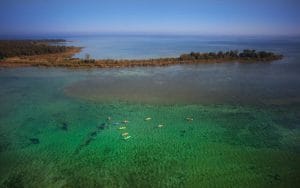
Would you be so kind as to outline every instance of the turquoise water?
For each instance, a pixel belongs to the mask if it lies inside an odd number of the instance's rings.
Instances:
[[[300,104],[299,49],[294,41],[289,45],[285,44],[280,48],[278,42],[274,45],[269,44],[270,48],[276,48],[286,56],[283,60],[265,64],[253,63],[247,64],[231,63],[124,69],[91,69],[81,70],[50,68],[26,68],[0,69],[0,187],[299,187],[300,161]]]

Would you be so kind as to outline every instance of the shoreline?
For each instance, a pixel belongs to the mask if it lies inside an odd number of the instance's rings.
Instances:
[[[146,59],[120,59],[116,60],[112,59],[101,59],[93,60],[95,59],[86,60],[78,58],[72,58],[75,54],[80,52],[82,48],[80,47],[70,47],[66,52],[51,54],[37,55],[31,56],[11,57],[0,61],[0,67],[4,68],[15,67],[52,67],[75,68],[119,68],[142,67],[156,67],[154,66],[162,67],[175,65],[192,64],[222,63],[269,63],[277,60],[281,60],[283,57],[281,56],[270,58],[261,59],[257,58],[256,59],[228,58],[200,59],[195,59],[185,60],[178,58],[168,58]]]
[[[183,54],[178,57],[166,58],[144,59],[90,59],[89,55],[84,59],[77,58],[73,58],[73,56],[81,51],[83,47],[67,46],[63,46],[64,48],[63,52],[53,53],[47,53],[35,55],[27,55],[13,56],[5,58],[0,61],[0,67],[53,67],[76,68],[117,68],[140,67],[151,67],[158,66],[162,67],[166,66],[186,64],[220,63],[228,63],[232,62],[237,63],[266,63],[282,59],[284,57],[281,55],[275,54],[271,52],[263,52],[265,51],[257,52],[254,50],[245,50],[241,52],[235,51],[220,52],[216,53],[212,52],[206,53],[198,53],[192,52],[188,54]],[[46,47],[52,48],[48,43]],[[31,46],[36,48],[35,44]],[[13,48],[11,51],[15,50]]]

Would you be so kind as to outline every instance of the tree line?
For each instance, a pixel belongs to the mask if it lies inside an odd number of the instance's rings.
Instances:
[[[281,59],[282,57],[282,55],[278,55],[271,52],[262,51],[258,51],[258,52],[255,50],[246,49],[241,52],[240,52],[237,50],[233,50],[225,52],[221,51],[217,52],[218,53],[213,52],[205,53],[198,53],[192,52],[188,54],[183,54],[178,58],[181,60],[200,60],[219,59],[232,59],[257,60],[262,60],[277,59]]]
[[[44,54],[48,54],[65,52],[68,48],[68,47],[62,45],[58,45],[58,43],[66,41],[62,39],[46,39],[44,40],[0,40],[0,59],[7,58],[7,57],[24,56],[39,55]]]

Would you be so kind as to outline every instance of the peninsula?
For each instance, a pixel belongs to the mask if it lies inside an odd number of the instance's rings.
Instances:
[[[236,50],[234,51],[221,52],[198,53],[192,52],[188,54],[183,54],[178,57],[152,59],[134,60],[130,60],[96,59],[92,59],[88,54],[84,59],[77,58],[73,58],[73,56],[81,51],[82,47],[68,46],[63,45],[66,41],[62,39],[48,39],[44,40],[0,40],[0,67],[11,67],[34,66],[54,67],[87,68],[97,67],[100,68],[126,67],[147,66],[166,66],[180,64],[218,63],[229,62],[269,62],[282,59],[282,55],[269,52],[252,50],[246,49],[240,52]]]

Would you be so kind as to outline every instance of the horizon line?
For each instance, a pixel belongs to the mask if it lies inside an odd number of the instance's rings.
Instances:
[[[180,36],[211,37],[265,37],[300,37],[300,34],[232,34],[224,33],[226,34],[215,33],[211,34],[205,33],[188,33],[156,32],[63,32],[59,33],[23,33],[1,34],[0,32],[0,39],[5,38],[3,39],[10,38],[27,38],[31,37],[35,38],[42,37],[67,37],[98,36],[151,36],[176,36],[180,37]]]

